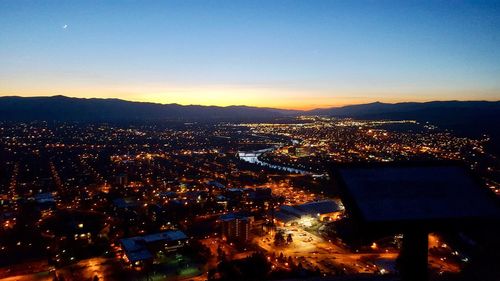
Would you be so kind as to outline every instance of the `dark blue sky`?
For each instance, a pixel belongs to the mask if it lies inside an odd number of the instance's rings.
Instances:
[[[0,0],[0,95],[47,95],[60,94],[83,97],[108,97],[189,104],[241,104],[297,108],[306,108],[375,101],[386,101],[466,99],[500,100],[500,1],[466,1],[262,1],[187,1],[44,1]]]

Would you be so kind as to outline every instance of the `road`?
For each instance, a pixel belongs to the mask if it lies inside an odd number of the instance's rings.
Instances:
[[[31,280],[38,281],[53,280],[55,273],[58,276],[63,276],[66,281],[91,281],[96,275],[99,279],[99,281],[119,281],[118,273],[123,271],[123,268],[118,260],[113,258],[107,258],[97,257],[94,258],[83,260],[71,265],[60,268],[52,272],[46,271],[23,275],[13,276],[1,279],[1,281],[26,281]]]
[[[378,268],[369,263],[367,263],[363,260],[369,260],[375,258],[391,260],[395,260],[398,254],[394,252],[374,253],[353,253],[341,246],[325,240],[318,236],[305,231],[299,227],[290,227],[285,229],[285,233],[292,233],[293,237],[293,241],[291,244],[281,248],[277,248],[273,243],[274,233],[270,233],[264,237],[257,238],[253,241],[260,247],[270,253],[274,252],[278,257],[282,252],[284,256],[293,258],[302,263],[304,267],[312,269],[319,268],[325,274],[334,273],[335,268],[345,268],[344,271],[352,273],[374,273],[378,271]]]

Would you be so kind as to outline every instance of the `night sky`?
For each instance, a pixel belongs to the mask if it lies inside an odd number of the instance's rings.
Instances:
[[[278,1],[222,1],[44,1],[0,0],[0,95],[38,96],[61,95],[76,97],[111,97],[137,101],[213,105],[248,105],[303,109],[378,101],[387,102],[445,100],[500,100],[500,1]]]

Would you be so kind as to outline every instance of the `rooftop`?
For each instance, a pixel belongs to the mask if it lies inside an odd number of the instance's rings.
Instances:
[[[325,214],[337,212],[343,210],[343,206],[342,206],[334,201],[330,200],[325,200],[321,201],[310,202],[296,206],[295,207],[307,213],[312,214]]]
[[[159,241],[163,241],[167,242],[184,240],[189,238],[181,231],[175,230],[158,233],[141,236],[121,239],[120,241],[123,247],[130,262],[134,263],[133,262],[145,260],[153,258],[153,256],[147,248],[147,244]]]

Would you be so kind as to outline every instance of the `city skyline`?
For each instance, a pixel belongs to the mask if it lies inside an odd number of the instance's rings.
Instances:
[[[238,105],[294,109],[307,109],[331,107],[380,101],[391,103],[411,101],[456,100],[499,100],[500,54],[496,51],[500,41],[500,5],[493,2],[369,2],[300,2],[290,1],[252,2],[235,1],[225,2],[195,1],[145,2],[85,2],[27,1],[21,2],[5,1],[0,3],[0,58],[3,66],[0,72],[0,96],[42,96],[63,95],[73,97],[117,98],[134,101],[225,106]]]

